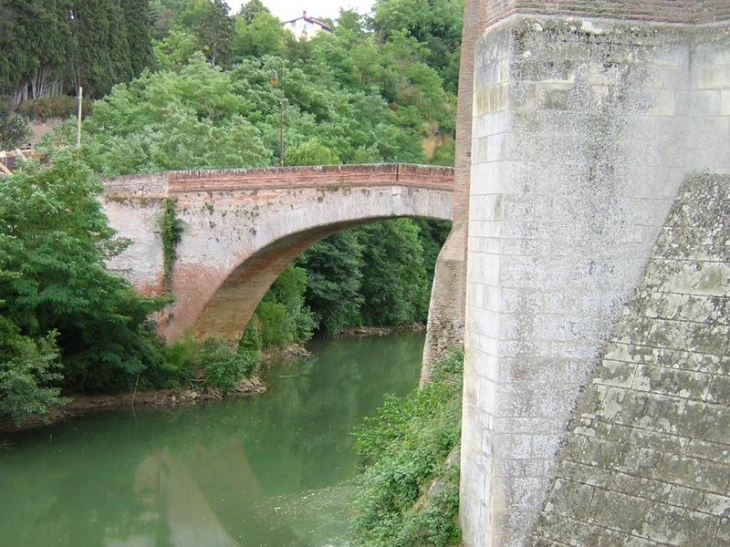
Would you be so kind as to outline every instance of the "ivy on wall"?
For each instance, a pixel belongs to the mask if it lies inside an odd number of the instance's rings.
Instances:
[[[176,258],[176,248],[180,241],[182,236],[183,228],[182,222],[177,218],[175,210],[176,200],[172,198],[167,198],[165,204],[165,209],[161,221],[161,233],[163,249],[163,269],[165,289],[166,293],[169,293],[171,288],[171,276]]]

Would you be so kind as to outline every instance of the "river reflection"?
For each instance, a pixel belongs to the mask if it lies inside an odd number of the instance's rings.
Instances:
[[[0,450],[0,546],[209,546],[272,547],[345,545],[350,489],[347,484],[355,468],[350,430],[381,403],[385,392],[405,394],[416,386],[424,335],[420,333],[401,333],[387,337],[320,342],[312,345],[313,359],[274,367],[268,380],[271,387],[266,395],[168,411],[105,412],[93,414],[52,427],[15,435],[10,448]]]

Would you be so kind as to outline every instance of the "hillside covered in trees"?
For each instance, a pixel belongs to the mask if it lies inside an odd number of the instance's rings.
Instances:
[[[61,114],[71,114],[79,85],[93,101],[84,120],[81,150],[71,158],[66,150],[77,142],[74,119],[60,126],[38,147],[51,154],[53,169],[31,168],[15,177],[0,179],[0,206],[9,211],[30,206],[10,190],[21,181],[28,189],[44,187],[50,211],[77,211],[81,196],[56,192],[59,185],[76,185],[93,198],[100,189],[97,177],[178,169],[259,167],[280,165],[304,165],[397,162],[452,164],[462,4],[457,0],[379,0],[370,15],[342,11],[332,33],[320,33],[308,41],[297,41],[258,0],[252,0],[233,15],[222,0],[0,0],[0,94],[5,98],[0,114],[0,131],[19,115],[41,117],[60,114],[49,105],[72,101]],[[185,383],[194,368],[210,365],[209,377],[242,374],[252,368],[243,353],[268,345],[305,341],[315,333],[331,334],[360,325],[397,325],[425,321],[435,258],[448,232],[448,223],[404,218],[365,226],[324,239],[291,264],[264,298],[241,346],[222,356],[217,349],[159,348],[144,315],[165,303],[137,300],[125,284],[115,286],[102,322],[91,303],[64,291],[77,265],[99,264],[116,248],[107,229],[96,229],[98,254],[84,255],[49,242],[65,233],[71,243],[85,231],[72,222],[46,223],[39,219],[29,248],[44,240],[30,285],[18,282],[32,275],[19,259],[15,227],[7,224],[0,240],[0,306],[8,335],[0,339],[0,395],[6,374],[38,387],[59,382],[68,388],[105,391],[128,389],[137,382],[147,387]],[[117,340],[114,336],[75,336],[78,329],[89,328],[84,321],[91,321],[96,329],[127,333],[135,342]],[[100,275],[83,290],[110,290],[114,282]],[[50,356],[41,368],[29,365],[36,354]],[[51,402],[56,392],[39,397],[39,409]],[[51,277],[58,302],[47,294]],[[80,313],[72,321],[63,306]],[[16,416],[0,407],[0,414]]]
[[[130,80],[155,63],[151,40],[154,19],[146,0],[1,0],[0,8],[0,94],[6,95],[16,104],[31,99],[41,99],[72,93],[82,84],[91,98],[101,98],[114,84]]]

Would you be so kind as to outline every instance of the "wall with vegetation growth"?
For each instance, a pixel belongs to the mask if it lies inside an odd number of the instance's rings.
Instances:
[[[111,262],[111,267],[126,274],[141,291],[163,294],[166,269],[160,223],[170,199],[174,199],[174,213],[180,238],[175,248],[176,257],[167,277],[175,300],[162,331],[167,340],[175,340],[190,330],[201,341],[217,335],[229,340],[239,340],[254,310],[278,275],[303,251],[325,237],[362,224],[398,217],[419,217],[450,220],[452,215],[453,171],[444,167],[397,164],[297,167],[278,169],[219,170],[176,172],[123,177],[106,182],[105,207],[112,225],[121,235],[132,240],[133,244]]]

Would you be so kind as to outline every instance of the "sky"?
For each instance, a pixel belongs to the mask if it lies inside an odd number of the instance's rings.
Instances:
[[[307,15],[311,17],[330,18],[335,19],[338,17],[340,9],[353,9],[363,14],[369,13],[375,0],[262,0],[262,2],[270,11],[275,16],[283,21],[290,20],[302,16],[303,11],[307,11]],[[239,11],[241,4],[247,3],[247,0],[226,0],[231,9],[231,14],[235,14]]]

